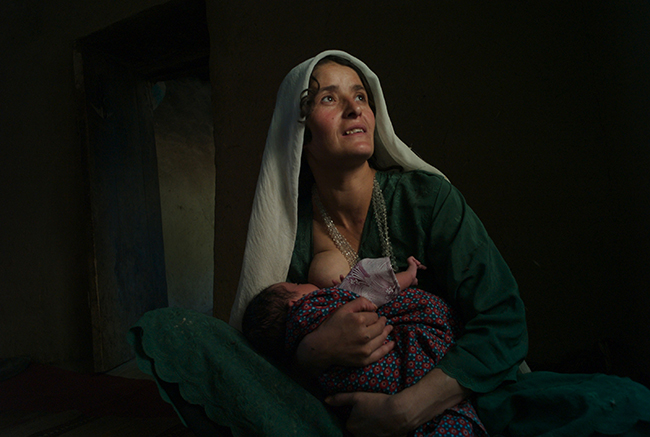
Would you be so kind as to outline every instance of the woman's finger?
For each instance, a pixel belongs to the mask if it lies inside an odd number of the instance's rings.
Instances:
[[[374,320],[372,320],[372,317],[368,318],[369,323],[366,324],[367,329],[365,331],[368,337],[367,341],[368,340],[373,340],[382,335],[386,327],[386,317],[382,316],[383,317],[378,317]]]
[[[354,405],[356,393],[352,392],[353,393],[339,393],[328,396],[325,398],[325,402],[331,406],[339,406]]]
[[[393,349],[395,345],[395,341],[391,341],[381,345],[379,348],[374,350],[370,356],[368,357],[366,365],[374,363],[389,353]]]
[[[364,366],[375,362],[384,356],[392,350],[395,344],[395,341],[386,342],[389,333],[393,330],[393,325],[386,325],[380,334],[370,340],[367,345],[368,356],[365,361]]]
[[[363,297],[360,297],[347,303],[340,307],[336,312],[370,312],[375,313],[377,309],[377,306],[367,299]]]

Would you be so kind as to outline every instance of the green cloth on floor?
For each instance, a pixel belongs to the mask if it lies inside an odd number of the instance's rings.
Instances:
[[[146,313],[129,333],[129,340],[136,350],[138,366],[144,373],[155,374],[164,381],[179,384],[181,394],[188,402],[204,406],[208,417],[218,424],[231,427],[235,436],[343,436],[337,421],[315,397],[251,349],[241,334],[223,321],[189,310],[174,308],[165,308]],[[612,435],[650,435],[650,390],[626,378],[602,375],[576,375],[545,372],[534,372],[518,376],[518,382],[503,385],[492,392],[477,396],[478,413],[492,435],[533,436],[561,436],[574,437],[603,434]],[[163,398],[169,400],[161,390]]]
[[[608,435],[620,435],[629,431],[631,435],[650,435],[650,391],[645,387],[627,378],[597,374],[563,374],[540,371],[519,375],[517,383],[506,385],[486,395],[478,396],[477,403],[479,414],[486,427],[494,433],[516,436],[564,436],[571,437],[603,434]],[[637,432],[632,429],[639,421],[643,422],[636,428]]]
[[[129,331],[129,341],[135,348],[138,367],[147,374],[154,375],[167,382],[178,383],[182,397],[189,403],[203,405],[209,418],[220,425],[231,427],[234,436],[343,436],[342,432],[335,419],[318,399],[251,349],[242,334],[221,320],[190,310],[175,308],[166,308],[148,312]],[[161,396],[171,403],[162,389]]]

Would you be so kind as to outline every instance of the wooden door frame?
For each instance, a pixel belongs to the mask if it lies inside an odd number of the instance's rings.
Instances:
[[[126,341],[126,329],[147,311],[167,305],[162,230],[153,126],[145,120],[133,127],[139,136],[133,147],[142,147],[143,157],[125,157],[116,165],[133,167],[129,185],[121,186],[124,193],[132,190],[145,193],[132,203],[119,200],[106,184],[119,184],[121,179],[108,180],[97,167],[102,158],[102,149],[93,130],[97,128],[98,117],[108,120],[112,116],[110,108],[98,101],[89,88],[99,86],[87,83],[90,75],[103,82],[98,88],[108,87],[119,80],[110,76],[115,73],[133,88],[130,113],[152,112],[150,89],[145,84],[192,75],[208,81],[209,40],[204,0],[174,0],[141,13],[77,41],[74,53],[75,81],[79,104],[79,131],[86,149],[88,190],[91,207],[90,287],[89,302],[92,318],[94,371],[110,370],[133,357],[133,351]],[[138,223],[105,216],[120,209],[122,216],[141,214]],[[115,255],[109,238],[122,248],[122,253]],[[133,174],[143,174],[142,185]],[[119,153],[130,154],[132,149],[128,148]],[[147,241],[138,248],[137,240]],[[155,187],[144,180],[155,181]]]

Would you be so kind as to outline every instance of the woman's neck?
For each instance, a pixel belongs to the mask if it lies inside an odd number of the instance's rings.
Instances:
[[[371,201],[375,171],[366,163],[365,165],[356,169],[343,171],[313,172],[319,196],[326,210],[336,225],[350,231],[362,230]]]

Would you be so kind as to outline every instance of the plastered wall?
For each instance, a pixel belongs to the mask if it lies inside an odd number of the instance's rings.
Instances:
[[[154,111],[154,120],[160,189],[168,300],[170,306],[188,308],[205,313],[212,314],[214,258],[213,260],[215,177],[213,127],[213,118],[211,108],[211,88],[209,83],[193,77],[186,77],[156,85],[165,89],[164,96]]]

